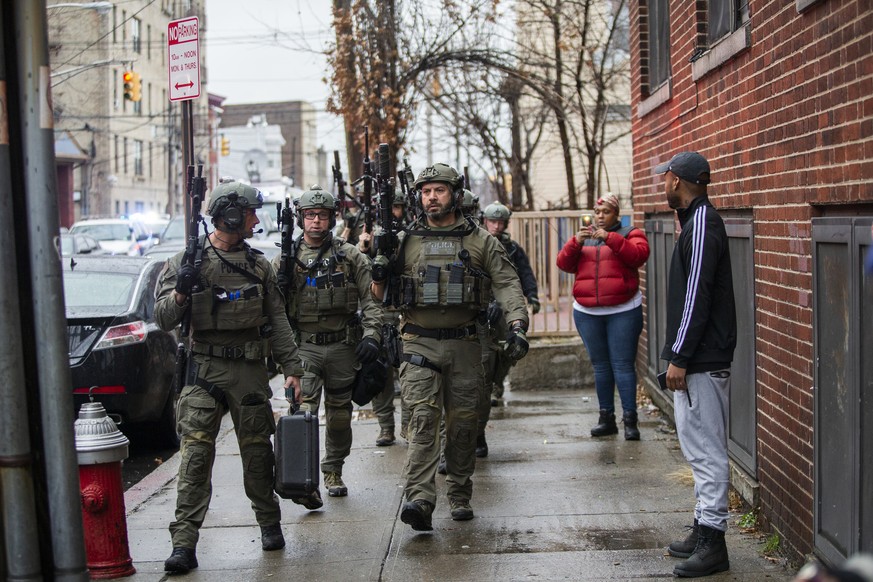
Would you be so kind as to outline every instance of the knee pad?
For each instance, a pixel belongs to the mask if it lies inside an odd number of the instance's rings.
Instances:
[[[325,413],[326,428],[332,430],[345,430],[350,429],[352,406],[351,401],[347,405],[337,406],[326,406],[326,415]]]

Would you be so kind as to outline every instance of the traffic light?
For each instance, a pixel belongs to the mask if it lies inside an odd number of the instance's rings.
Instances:
[[[135,102],[141,101],[141,87],[142,83],[140,74],[134,71],[125,71],[123,74],[123,79],[124,99]]]
[[[123,80],[124,100],[132,100],[133,90],[133,72],[129,71],[125,71],[123,74]]]
[[[228,156],[230,153],[230,142],[228,138],[221,136],[221,141],[220,145],[221,151],[221,156]]]

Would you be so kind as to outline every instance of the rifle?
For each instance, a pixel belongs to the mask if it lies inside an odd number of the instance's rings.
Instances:
[[[374,244],[377,255],[387,256],[392,263],[396,259],[395,255],[399,244],[398,233],[400,226],[393,218],[392,212],[394,188],[394,182],[390,170],[390,149],[388,143],[381,143],[378,151],[379,165],[379,171],[376,178],[379,189],[379,206],[382,231],[375,237]],[[400,278],[396,276],[396,269],[397,265],[387,268],[381,265],[373,265],[373,279],[387,281],[383,301],[384,306],[398,306],[402,303]]]
[[[406,216],[408,224],[412,222],[418,214],[417,209],[418,205],[413,188],[414,180],[414,176],[408,161],[408,157],[404,157],[403,162],[404,166],[402,170],[398,170],[397,174],[402,193],[405,197],[407,201],[407,214]]]
[[[342,207],[346,207],[346,201],[350,201],[360,208],[360,203],[355,198],[350,196],[346,191],[347,182],[345,180],[341,169],[339,151],[334,150],[334,164],[332,167],[332,171],[334,182],[337,186],[338,199],[342,202]]]
[[[280,233],[281,240],[280,245],[280,261],[277,276],[279,288],[286,294],[294,289],[294,262],[293,235],[295,220],[294,210],[290,198],[286,196],[284,207],[281,202],[277,202],[277,223]],[[344,186],[341,173],[340,174],[340,183]],[[338,165],[338,152],[335,152]]]
[[[199,226],[203,221],[200,211],[205,192],[205,180],[203,176],[203,166],[198,164],[196,176],[194,166],[190,164],[187,168],[187,197],[190,201],[188,217],[186,224],[186,247],[181,264],[194,266],[199,274],[202,261],[202,246],[199,239]],[[191,309],[190,302],[182,317],[180,325],[180,338],[177,348],[173,384],[177,393],[181,392],[185,384],[188,364],[188,348],[191,320]],[[192,289],[192,294],[200,291],[198,282]]]
[[[372,233],[374,218],[372,195],[372,188],[374,180],[373,164],[369,157],[369,134],[368,127],[365,125],[365,148],[363,162],[363,174],[362,179],[364,180],[363,189],[363,199],[362,210],[364,214],[365,224],[365,232]]]

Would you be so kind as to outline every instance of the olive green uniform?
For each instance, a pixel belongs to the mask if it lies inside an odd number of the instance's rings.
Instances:
[[[324,388],[325,422],[325,455],[321,465],[322,472],[342,474],[342,467],[352,445],[351,417],[354,382],[360,366],[354,349],[362,337],[373,337],[377,342],[381,340],[382,306],[374,301],[369,290],[371,282],[371,261],[354,246],[332,236],[319,247],[312,248],[301,240],[295,243],[294,277],[292,287],[286,295],[288,317],[297,331],[305,371],[302,381],[303,400],[300,409],[317,413]],[[273,261],[276,265],[282,259],[279,254]],[[360,323],[357,315],[360,306]]]
[[[476,321],[480,311],[485,308],[493,293],[504,307],[507,322],[519,320],[527,326],[528,316],[517,274],[498,241],[485,231],[457,216],[455,223],[447,228],[431,228],[420,222],[414,224],[401,237],[402,285],[414,298],[414,304],[402,307],[404,322],[402,338],[404,354],[400,372],[403,401],[410,407],[409,445],[405,470],[406,483],[405,492],[408,501],[423,500],[435,506],[436,497],[435,478],[440,451],[439,424],[445,409],[447,482],[449,499],[471,500],[479,401],[484,395],[484,372],[482,362],[482,344],[487,340],[478,336]],[[469,266],[464,266],[458,255],[463,248],[470,253]]]
[[[269,349],[287,375],[302,376],[302,366],[284,310],[283,299],[277,287],[275,271],[264,256],[244,243],[227,252],[217,251],[205,238],[200,275],[200,292],[192,294],[189,302],[182,306],[176,304],[173,292],[184,251],[169,259],[160,280],[155,309],[156,322],[162,330],[172,330],[179,324],[186,309],[191,308],[192,352],[190,369],[196,369],[182,390],[177,407],[177,421],[181,439],[176,518],[169,526],[174,547],[195,548],[212,493],[211,477],[215,454],[215,443],[224,411],[230,411],[239,444],[245,491],[250,500],[259,526],[277,525],[281,518],[279,502],[273,491],[274,473],[274,455],[270,437],[275,431],[265,358]],[[262,335],[262,326],[271,327],[270,342]]]

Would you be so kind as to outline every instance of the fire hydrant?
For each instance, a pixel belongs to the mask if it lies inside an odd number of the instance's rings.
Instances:
[[[128,538],[121,471],[121,461],[127,458],[129,441],[107,414],[101,403],[92,401],[82,405],[74,425],[76,450],[78,459],[87,566],[92,579],[105,579],[129,576],[136,572],[129,553]]]

